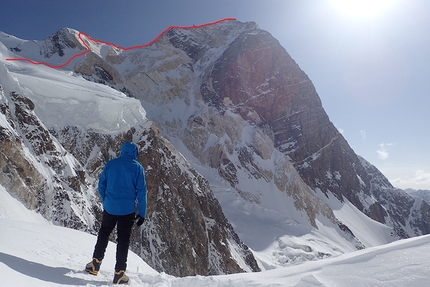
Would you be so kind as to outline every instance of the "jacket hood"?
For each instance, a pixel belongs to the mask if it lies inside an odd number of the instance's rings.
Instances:
[[[138,157],[138,149],[136,145],[133,143],[131,142],[127,142],[123,144],[121,151],[121,157],[126,157],[134,159],[137,159]]]

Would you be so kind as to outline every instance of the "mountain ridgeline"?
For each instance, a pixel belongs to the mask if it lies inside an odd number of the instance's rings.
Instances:
[[[257,271],[282,264],[256,259],[255,253],[263,244],[251,241],[253,232],[264,232],[275,242],[284,235],[301,236],[314,234],[323,228],[334,230],[326,240],[342,241],[345,247],[299,246],[296,253],[286,252],[286,262],[316,259],[366,247],[362,235],[353,233],[354,227],[343,221],[336,208],[340,204],[350,203],[361,213],[361,218],[386,226],[392,240],[430,233],[430,207],[426,202],[393,187],[377,169],[355,153],[330,121],[311,81],[274,37],[251,22],[227,21],[213,25],[187,29],[172,28],[149,47],[130,50],[122,50],[91,39],[84,38],[91,51],[75,59],[59,73],[64,81],[90,81],[95,89],[88,92],[100,96],[101,87],[113,95],[120,94],[120,99],[106,96],[84,107],[100,117],[88,124],[82,124],[81,119],[56,121],[46,115],[46,110],[53,101],[49,90],[32,89],[33,82],[19,75],[18,64],[2,61],[0,69],[1,98],[0,155],[0,184],[27,206],[57,224],[93,233],[97,233],[102,207],[96,191],[97,180],[106,162],[117,155],[123,141],[133,141],[139,146],[139,159],[146,171],[149,195],[147,220],[141,229],[133,229],[131,249],[157,270],[178,276],[222,274]],[[39,60],[55,63],[86,49],[75,30],[63,29],[43,41],[25,41],[2,34],[3,52],[19,56],[38,55]],[[70,100],[66,105],[56,107],[60,113],[76,113],[83,107]],[[266,220],[268,229],[261,231],[252,230],[252,220]],[[102,108],[120,109],[121,120]],[[109,126],[112,119],[112,130],[100,129],[104,125]],[[84,93],[81,89],[76,89],[73,95]]]

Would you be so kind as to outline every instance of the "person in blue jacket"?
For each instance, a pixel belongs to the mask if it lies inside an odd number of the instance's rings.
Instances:
[[[110,235],[114,228],[117,227],[117,240],[116,261],[114,279],[114,283],[119,284],[127,284],[129,280],[125,273],[132,226],[136,219],[138,227],[142,225],[146,217],[147,199],[147,190],[144,169],[141,164],[137,161],[138,155],[138,148],[133,142],[127,142],[123,144],[120,157],[110,160],[106,165],[100,177],[98,185],[98,189],[104,208],[102,221],[93,255],[93,260],[87,264],[85,270],[91,274],[97,275],[107,247]],[[138,203],[138,214],[136,215],[136,203]]]

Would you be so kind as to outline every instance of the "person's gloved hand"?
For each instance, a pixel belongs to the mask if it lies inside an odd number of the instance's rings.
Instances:
[[[140,226],[144,223],[145,219],[146,218],[141,217],[138,213],[135,218],[137,221],[137,226]]]

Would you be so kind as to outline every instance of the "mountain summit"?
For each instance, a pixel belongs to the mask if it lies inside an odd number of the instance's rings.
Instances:
[[[5,172],[0,178],[0,184],[23,201],[28,208],[36,210],[53,222],[94,233],[99,223],[100,207],[95,189],[103,165],[116,154],[123,141],[131,140],[139,146],[141,162],[146,169],[149,194],[148,223],[133,235],[133,250],[155,269],[179,276],[217,274],[268,269],[304,260],[312,260],[429,233],[430,214],[428,203],[393,187],[377,169],[355,153],[330,121],[311,81],[275,38],[252,22],[226,21],[219,24],[190,29],[172,28],[149,47],[125,50],[83,37],[84,45],[75,30],[63,29],[44,41],[31,43],[1,34],[0,53],[16,58],[33,56],[48,63],[58,64],[59,59],[82,52],[87,45],[91,51],[75,59],[60,71],[16,61],[2,63],[0,67],[2,91],[1,97],[2,155],[0,164]],[[263,257],[259,251],[273,249],[271,258]]]

